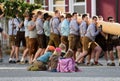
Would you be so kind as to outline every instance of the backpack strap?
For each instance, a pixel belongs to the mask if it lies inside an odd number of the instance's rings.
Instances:
[[[19,18],[16,18],[19,23],[20,25],[20,22]],[[19,30],[20,32],[20,27]]]

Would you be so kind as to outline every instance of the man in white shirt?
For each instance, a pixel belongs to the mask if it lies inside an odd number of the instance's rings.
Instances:
[[[15,44],[16,48],[15,50],[16,56],[16,61],[17,63],[20,62],[19,57],[19,48],[22,41],[23,48],[24,47],[26,47],[25,34],[25,29],[23,25],[23,21],[18,17],[19,13],[17,11],[16,14],[16,18],[14,20],[14,24],[16,25],[16,29],[17,31]]]
[[[98,61],[100,53],[101,53],[102,49],[95,41],[96,34],[97,36],[101,30],[99,27],[98,30],[96,26],[97,22],[97,17],[95,16],[93,16],[92,21],[92,23],[88,26],[87,31],[84,37],[83,38],[83,51],[76,60],[77,61],[83,57],[88,54],[88,53],[91,48],[92,53],[91,54],[91,65],[95,65],[93,64],[97,65],[101,65]]]

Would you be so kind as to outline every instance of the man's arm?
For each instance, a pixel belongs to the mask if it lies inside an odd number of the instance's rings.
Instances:
[[[53,24],[53,28],[58,29],[59,25],[60,24],[58,19],[53,19],[52,24]]]
[[[33,26],[29,21],[28,26],[28,30],[31,31],[36,27],[35,23]]]
[[[16,27],[21,28],[23,24],[23,20],[22,22],[18,22],[18,21],[15,17],[14,21],[14,25],[15,23]]]
[[[77,21],[72,21],[70,26],[74,31],[78,31],[78,27],[79,28],[76,22]]]
[[[99,30],[95,31],[95,27],[93,26],[91,26],[91,31],[90,32],[92,36],[94,36],[98,35],[100,31]]]
[[[81,26],[80,24],[80,30],[81,32],[80,33],[84,35],[86,34],[87,30],[87,25],[86,24],[82,24]]]

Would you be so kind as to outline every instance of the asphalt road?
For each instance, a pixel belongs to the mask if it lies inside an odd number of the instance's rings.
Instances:
[[[103,66],[79,66],[79,68],[83,71],[81,72],[65,73],[52,72],[46,71],[28,71],[26,70],[27,66],[29,66],[28,64],[24,65],[16,64],[9,64],[7,58],[8,60],[8,56],[5,56],[4,58],[4,62],[2,63],[0,63],[0,81],[120,81],[120,66],[118,66],[117,58],[116,60],[115,63],[116,61],[116,66],[110,67],[112,66],[106,66],[106,63],[104,59],[100,59],[100,62],[105,65]]]

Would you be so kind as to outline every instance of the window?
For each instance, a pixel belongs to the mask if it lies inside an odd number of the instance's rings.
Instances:
[[[86,0],[74,0],[74,6],[73,4],[74,8],[73,6],[75,12],[78,12],[80,14],[86,13]]]
[[[74,6],[74,11],[80,13],[80,14],[85,13],[85,6],[81,6],[83,5],[79,6]]]
[[[53,0],[53,4],[55,5],[59,5],[64,4],[64,0]]]
[[[65,12],[65,0],[53,0],[53,10],[60,10],[61,12]]]
[[[74,0],[75,4],[77,2],[85,2],[85,0]]]

